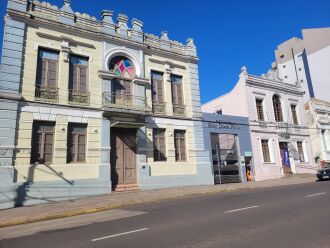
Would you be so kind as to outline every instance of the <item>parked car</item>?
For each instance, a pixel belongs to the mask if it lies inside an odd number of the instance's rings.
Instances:
[[[319,180],[329,180],[330,178],[330,164],[326,164],[322,169],[319,169],[316,175]]]

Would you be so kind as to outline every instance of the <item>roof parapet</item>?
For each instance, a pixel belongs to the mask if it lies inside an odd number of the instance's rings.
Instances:
[[[23,12],[28,13],[36,17],[40,17],[46,20],[57,22],[91,31],[92,32],[115,36],[145,44],[152,48],[162,49],[174,53],[188,56],[197,57],[196,47],[192,38],[187,39],[186,44],[183,44],[177,41],[171,40],[169,39],[167,30],[161,33],[160,37],[152,34],[143,33],[143,22],[135,18],[131,18],[131,27],[128,26],[129,19],[127,15],[119,13],[114,23],[114,12],[111,10],[103,10],[101,13],[101,20],[97,20],[97,18],[84,13],[74,12],[72,8],[72,4],[71,0],[63,0],[63,6],[60,8],[47,2],[43,2],[36,0],[8,0],[8,10]]]

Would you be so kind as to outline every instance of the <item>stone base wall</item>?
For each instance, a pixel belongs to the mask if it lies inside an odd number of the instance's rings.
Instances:
[[[147,164],[140,164],[139,172],[140,170],[139,179],[139,185],[141,189],[156,189],[163,188],[178,187],[198,185],[214,185],[214,180],[210,163],[199,163],[193,166],[197,166],[197,173],[195,174],[180,175],[158,176],[151,176],[150,171],[150,166]]]

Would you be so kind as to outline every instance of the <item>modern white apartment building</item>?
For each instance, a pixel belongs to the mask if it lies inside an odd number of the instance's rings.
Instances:
[[[294,37],[280,44],[275,52],[276,63],[272,66],[277,69],[279,77],[283,79],[284,82],[292,84],[301,84],[304,92],[305,90],[304,98],[304,102],[306,102],[311,98],[315,98],[324,101],[330,101],[330,52],[330,27],[324,28],[302,29],[302,39]]]

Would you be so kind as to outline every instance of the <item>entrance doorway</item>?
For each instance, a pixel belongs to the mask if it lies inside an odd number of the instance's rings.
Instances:
[[[214,180],[215,184],[223,184],[230,183],[241,182],[240,164],[239,159],[239,154],[237,138],[236,134],[225,134],[211,133],[211,140],[212,156],[213,166]]]
[[[111,173],[112,187],[115,191],[117,187],[121,185],[133,184],[137,184],[136,167],[136,129],[130,128],[111,128],[111,153],[110,157],[111,165]]]
[[[288,143],[286,142],[279,142],[280,152],[282,164],[284,174],[289,174],[291,173],[291,169],[289,156]]]
[[[252,181],[252,172],[251,163],[252,157],[250,156],[245,156],[244,159],[245,165],[246,177],[247,181]]]

